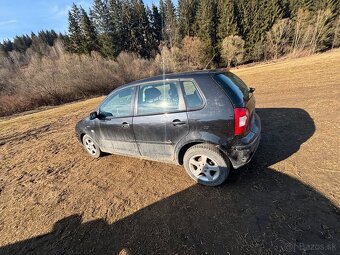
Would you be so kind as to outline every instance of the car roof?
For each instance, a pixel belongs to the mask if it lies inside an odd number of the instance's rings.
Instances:
[[[132,85],[136,85],[142,83],[152,82],[155,81],[166,80],[186,78],[195,78],[201,76],[213,74],[224,73],[228,71],[227,69],[215,69],[213,70],[205,70],[193,71],[177,73],[170,73],[162,75],[159,75],[139,80],[134,81],[121,86],[119,87],[123,87]]]

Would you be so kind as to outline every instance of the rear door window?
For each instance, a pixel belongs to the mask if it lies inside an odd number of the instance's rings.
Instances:
[[[179,94],[178,87],[176,82],[162,82],[160,83],[141,85],[139,89],[138,100],[138,107],[137,111],[138,115],[142,115],[157,114],[175,112],[180,110],[180,99]]]
[[[183,91],[184,96],[187,108],[188,109],[196,109],[202,106],[203,104],[203,100],[194,83],[195,82],[189,81],[182,81]]]

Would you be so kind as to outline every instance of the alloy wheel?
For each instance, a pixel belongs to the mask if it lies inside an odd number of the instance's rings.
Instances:
[[[87,138],[86,138],[84,142],[85,147],[88,152],[92,155],[95,155],[97,152],[97,148],[93,141],[91,139]]]
[[[214,181],[219,177],[220,173],[220,168],[213,159],[204,155],[195,155],[190,158],[189,163],[189,168],[192,174],[199,180],[205,181],[206,182],[210,182]]]

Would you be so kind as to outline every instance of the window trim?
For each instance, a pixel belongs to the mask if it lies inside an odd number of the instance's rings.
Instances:
[[[182,78],[184,79],[179,79],[180,84],[182,91],[182,95],[184,99],[184,101],[186,108],[187,111],[195,111],[203,109],[206,105],[207,104],[206,99],[203,93],[197,83],[195,79],[191,78]],[[200,96],[202,100],[202,104],[201,105],[197,107],[189,108],[185,99],[185,91],[183,83],[184,82],[186,81],[191,81],[194,85]]]
[[[100,117],[100,109],[103,104],[107,101],[111,99],[114,95],[125,89],[131,88],[133,89],[131,101],[130,106],[130,111],[129,115],[123,116],[116,116],[118,117],[112,116],[107,116],[103,118],[100,118],[100,120],[107,120],[132,117],[134,116],[134,106],[136,94],[136,85],[130,85],[128,86],[119,87],[111,92],[100,104],[97,108],[97,113]]]
[[[179,79],[167,79],[163,80],[160,80],[147,82],[138,84],[137,87],[135,98],[134,107],[134,117],[149,116],[157,115],[170,114],[175,113],[186,112],[186,107],[185,102],[182,91],[181,86]],[[138,111],[138,102],[140,90],[141,85],[142,86],[163,83],[169,83],[174,82],[176,85],[177,90],[179,98],[179,110],[173,111],[163,112],[159,112],[144,114],[139,114]]]

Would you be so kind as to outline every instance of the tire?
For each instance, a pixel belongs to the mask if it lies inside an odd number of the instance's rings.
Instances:
[[[103,155],[99,147],[95,141],[88,135],[84,135],[82,140],[83,144],[84,147],[87,153],[94,158],[98,158]]]
[[[209,144],[199,144],[191,147],[187,150],[185,154],[183,159],[184,167],[189,176],[197,182],[203,185],[208,186],[216,186],[220,185],[225,182],[229,175],[230,169],[230,163],[228,159],[224,156],[220,150],[213,145]]]

